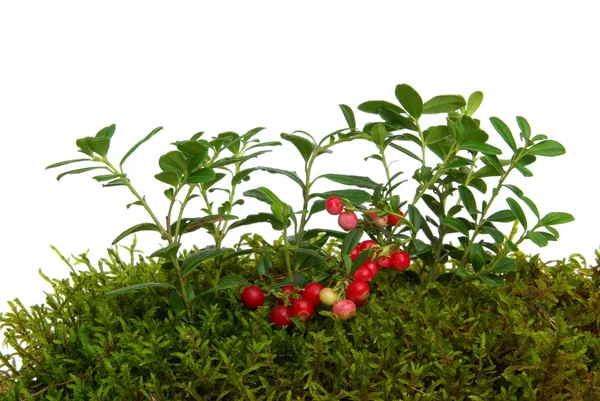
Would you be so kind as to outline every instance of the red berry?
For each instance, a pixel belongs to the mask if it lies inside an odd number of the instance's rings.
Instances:
[[[264,300],[264,294],[262,290],[256,286],[252,285],[247,287],[242,291],[241,296],[241,300],[243,304],[246,309],[256,309],[263,304]]]
[[[373,240],[366,240],[362,242],[361,243],[359,246],[359,250],[361,251],[372,247],[373,246],[377,245],[377,242]]]
[[[337,299],[337,294],[331,288],[327,287],[327,288],[322,289],[319,295],[320,300],[322,304],[327,305],[333,305],[336,303]]]
[[[368,283],[363,280],[357,279],[348,285],[346,290],[346,294],[348,299],[353,301],[358,307],[362,306],[366,301],[370,293],[370,289]]]
[[[393,226],[397,225],[400,221],[401,220],[400,217],[390,214],[387,215],[387,220],[388,224]],[[398,210],[398,214],[401,216],[403,216],[403,212],[399,211]]]
[[[334,304],[332,309],[335,314],[342,320],[347,320],[353,316],[356,311],[356,306],[354,302],[348,299],[343,299]]]
[[[387,226],[388,218],[387,216],[379,217],[377,213],[367,213],[367,214],[371,219],[373,224],[378,227],[382,228]]]
[[[338,219],[338,223],[340,227],[346,231],[350,231],[356,227],[358,223],[358,219],[355,213],[353,212],[344,212],[339,215]]]
[[[376,262],[375,262],[371,260],[368,260],[361,266],[369,268],[371,270],[373,278],[377,275],[379,268]]]
[[[402,271],[406,270],[409,266],[411,261],[410,256],[407,252],[403,251],[396,251],[391,254],[391,267],[397,270]]]
[[[373,273],[370,268],[365,266],[362,266],[358,268],[353,272],[353,276],[355,279],[359,279],[363,280],[368,281],[372,280],[373,276]]]
[[[274,327],[278,329],[284,326],[290,326],[294,323],[289,319],[290,315],[290,308],[286,306],[282,305],[278,305],[273,308],[270,313],[270,320],[274,325]]]
[[[295,294],[299,294],[298,288],[297,290],[296,287],[292,285],[287,285],[282,287],[281,288],[281,292],[284,294],[288,294],[287,300],[288,299],[290,303],[294,301],[296,298],[292,295]],[[279,303],[282,304],[284,303],[283,299],[279,298]]]
[[[314,312],[314,304],[306,298],[300,298],[293,301],[290,307],[291,316],[297,316],[300,321],[304,321],[311,317]]]
[[[324,286],[317,282],[312,282],[307,284],[304,288],[302,292],[303,297],[307,299],[312,302],[315,306],[319,306],[321,303],[320,296],[319,298],[320,293],[324,287]]]
[[[325,207],[328,213],[333,215],[337,215],[341,214],[344,208],[344,204],[342,199],[338,197],[335,196],[329,197],[325,203]]]
[[[360,250],[359,246],[355,246],[350,253],[351,260],[354,261],[358,258],[359,255],[361,250]]]
[[[391,261],[390,257],[386,256],[380,256],[377,260],[376,262],[379,268],[388,269],[391,267]]]

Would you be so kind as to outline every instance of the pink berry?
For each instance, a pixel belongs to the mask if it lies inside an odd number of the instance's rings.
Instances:
[[[355,213],[353,212],[344,212],[339,215],[338,219],[338,223],[341,228],[346,231],[350,231],[356,227],[358,223],[358,219]]]
[[[352,300],[344,299],[339,301],[334,304],[332,309],[335,314],[342,320],[347,320],[353,316],[356,311],[356,306]]]

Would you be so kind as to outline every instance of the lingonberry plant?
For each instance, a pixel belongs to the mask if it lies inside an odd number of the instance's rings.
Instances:
[[[245,163],[282,144],[274,141],[262,143],[255,137],[262,129],[254,129],[242,135],[227,131],[207,141],[200,132],[187,140],[173,142],[176,148],[160,157],[156,179],[168,186],[164,193],[169,202],[165,220],[161,221],[144,196],[133,186],[122,166],[138,147],[161,130],[155,129],[126,153],[116,166],[107,157],[115,126],[106,127],[93,136],[76,140],[79,151],[88,157],[55,163],[47,168],[87,162],[90,166],[62,173],[56,178],[103,169],[107,173],[92,177],[106,187],[126,186],[136,199],[127,206],[142,206],[152,220],[127,229],[117,236],[113,244],[139,231],[156,231],[166,244],[149,256],[163,261],[163,268],[174,271],[176,279],[173,283],[141,283],[108,293],[113,296],[147,287],[164,287],[168,289],[170,302],[175,312],[185,312],[189,321],[194,321],[196,305],[204,295],[241,286],[246,287],[240,298],[248,309],[260,308],[263,292],[283,303],[271,317],[277,327],[288,326],[284,319],[308,320],[321,302],[328,306],[345,296],[357,306],[362,306],[369,296],[367,281],[376,281],[380,268],[395,274],[407,274],[420,281],[417,272],[426,269],[428,280],[457,285],[473,280],[479,280],[491,286],[502,286],[504,275],[515,267],[511,256],[526,239],[542,247],[559,238],[555,226],[574,220],[569,213],[553,212],[542,215],[533,201],[507,179],[516,171],[526,177],[533,176],[529,166],[539,157],[559,156],[565,152],[563,145],[540,134],[534,134],[526,118],[516,117],[520,133],[518,142],[507,125],[497,117],[490,118],[491,127],[510,149],[507,157],[492,141],[475,114],[483,98],[481,91],[471,94],[467,100],[458,95],[437,95],[425,102],[413,87],[403,84],[396,87],[395,94],[398,104],[382,100],[363,102],[357,109],[381,118],[358,129],[354,113],[349,106],[340,105],[348,126],[317,140],[307,132],[282,133],[280,138],[297,149],[302,168],[295,171],[265,166],[246,167]],[[385,180],[381,184],[368,177],[335,173],[315,174],[317,158],[333,151],[338,144],[358,140],[370,142],[377,152],[365,157],[365,161],[374,160],[381,164]],[[264,186],[244,191],[243,196],[265,202],[271,210],[239,218],[232,214],[234,207],[244,205],[244,198],[237,195],[237,187],[257,171],[285,176],[300,192],[301,204],[295,207],[286,203],[272,190]],[[234,248],[223,247],[224,238],[232,229],[266,221],[281,234],[281,239],[270,245],[260,237],[245,234]],[[417,185],[414,195],[402,190],[404,171],[393,171],[391,160],[401,157],[417,161],[418,167],[411,176]],[[215,241],[188,254],[180,249],[182,236],[204,228]],[[319,227],[307,228],[314,216],[325,210],[336,217],[342,231]],[[256,272],[223,271],[237,260],[249,257],[256,266]],[[337,189],[326,192],[313,192],[314,184],[321,179],[358,189]],[[424,128],[425,116],[444,113],[446,122]],[[225,192],[227,199],[218,207],[214,207],[213,191]],[[209,288],[195,287],[197,275],[204,275]],[[498,228],[501,223],[515,223],[507,236]],[[202,207],[190,206],[193,198],[199,198]],[[356,296],[356,287],[361,285],[368,290]],[[316,282],[305,288],[307,274]],[[531,215],[536,219],[534,225],[527,222]],[[319,225],[328,224],[330,220],[323,218]],[[328,287],[326,294],[320,296],[324,286]],[[191,208],[195,217],[186,217]]]

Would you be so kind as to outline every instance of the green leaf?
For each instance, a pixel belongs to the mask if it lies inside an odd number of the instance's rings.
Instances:
[[[173,258],[175,258],[179,249],[181,245],[180,243],[173,243],[152,253],[149,257],[151,258],[154,257],[158,257],[166,259]]]
[[[371,199],[371,195],[365,191],[361,190],[351,189],[346,189],[344,190],[337,190],[320,193],[311,194],[310,198],[315,197],[319,197],[323,199],[327,199],[332,196],[337,196],[343,199],[347,199],[352,205],[359,205],[367,202]]]
[[[458,188],[460,198],[468,213],[473,214],[473,215],[477,213],[477,208],[475,198],[472,192],[468,188],[461,184]]]
[[[142,223],[131,227],[124,231],[120,234],[113,240],[112,245],[114,245],[127,236],[134,233],[142,231],[153,231],[160,232],[160,230],[155,224],[151,223]]]
[[[202,183],[209,182],[215,179],[216,175],[214,169],[210,168],[202,168],[190,174],[187,179],[187,183],[196,184]]]
[[[221,279],[219,285],[205,291],[197,295],[196,299],[212,293],[224,290],[235,288],[241,286],[247,286],[251,283],[239,276],[236,280],[230,278],[238,276],[226,276]]]
[[[351,175],[333,174],[325,174],[318,177],[319,178],[324,178],[337,183],[352,186],[360,187],[375,190],[378,184],[368,177]]]
[[[469,97],[467,101],[467,107],[466,114],[467,116],[471,116],[477,111],[481,104],[484,96],[482,92],[480,91],[474,91]]]
[[[103,182],[118,179],[122,178],[126,176],[125,174],[110,174],[106,175],[100,175],[92,177],[92,178],[98,182]]]
[[[386,107],[384,107],[379,110],[379,114],[381,118],[385,120],[389,124],[385,124],[390,131],[394,131],[402,129],[407,129],[417,131],[417,127],[413,121],[408,117],[406,117]]]
[[[490,165],[486,165],[481,168],[475,172],[472,176],[474,178],[482,178],[494,176],[500,176],[502,175],[494,166]]]
[[[183,262],[182,266],[183,270],[183,274],[185,275],[197,268],[201,264],[206,261],[227,254],[233,250],[230,248],[220,248],[218,249],[213,246],[208,246],[188,256]]]
[[[479,178],[474,178],[469,182],[468,186],[476,189],[482,193],[483,194],[485,194],[487,190],[487,185],[484,180],[483,180]]]
[[[523,117],[517,115],[516,119],[519,127],[521,131],[521,137],[530,138],[531,134],[531,129],[530,125],[527,120]]]
[[[54,168],[73,163],[76,163],[86,161],[94,161],[91,159],[87,158],[83,158],[81,159],[75,159],[58,162],[50,165],[45,168],[46,170]]]
[[[400,151],[410,157],[416,160],[421,163],[422,163],[422,159],[418,156],[412,152],[394,143],[391,143],[388,145],[395,149]],[[381,161],[381,157],[378,155],[380,159]]]
[[[481,281],[491,286],[492,287],[498,288],[503,287],[504,283],[504,281],[499,277],[493,274],[489,274],[485,275],[479,275],[475,276]]]
[[[179,151],[171,151],[159,157],[159,165],[161,170],[173,172],[177,174],[187,174],[188,167],[184,155]]]
[[[138,200],[138,201],[133,202],[126,205],[127,210],[128,209],[132,206],[136,205],[141,206],[143,205],[141,201]]]
[[[112,124],[99,130],[95,136],[97,138],[106,138],[111,139],[114,134],[116,129],[116,125]]]
[[[57,181],[67,175],[78,174],[94,170],[100,169],[109,170],[107,167],[101,166],[98,166],[94,167],[88,167],[69,171],[65,172],[62,173],[57,176]]]
[[[110,145],[110,137],[86,137],[84,139],[88,145],[91,150],[95,153],[101,156],[106,156],[108,152]]]
[[[352,249],[359,243],[365,231],[361,228],[355,228],[347,233],[345,236],[341,246],[341,253],[345,254],[349,254]]]
[[[527,149],[526,154],[531,155],[545,156],[552,157],[562,155],[566,153],[565,147],[558,142],[553,140],[545,140],[534,145]]]
[[[481,244],[477,243],[472,243],[470,250],[470,261],[473,268],[475,272],[479,272],[485,264],[485,253],[483,248]]]
[[[500,274],[504,273],[508,273],[514,269],[516,265],[514,260],[506,257],[501,260],[497,262],[492,271],[492,273]]]
[[[456,218],[450,217],[444,217],[441,221],[442,224],[445,225],[450,228],[454,231],[461,233],[467,236],[469,235],[469,231],[467,226],[460,220]]]
[[[302,189],[303,190],[305,189],[305,185],[301,178],[293,171],[284,170],[276,168],[260,166],[247,170],[259,170],[268,172],[274,174],[280,174],[286,176],[291,179],[299,185]]]
[[[120,165],[121,169],[124,163],[142,144],[146,142],[150,139],[156,134],[164,128],[162,127],[158,127],[153,130],[144,138],[134,145],[123,157],[120,162],[119,167]]]
[[[282,133],[281,138],[292,143],[297,149],[299,151],[305,162],[308,162],[314,150],[315,145],[308,140],[300,136]]]
[[[434,97],[423,104],[423,108],[422,110],[423,114],[427,114],[448,113],[455,111],[466,105],[466,102],[463,96],[457,95],[440,95]]]
[[[356,122],[354,114],[351,108],[348,106],[344,104],[340,104],[339,106],[341,110],[348,125],[348,127],[354,130],[356,129]]]
[[[539,225],[550,226],[568,223],[574,221],[574,217],[571,214],[562,212],[551,212],[546,215],[540,220]]]
[[[314,201],[311,207],[309,212],[309,216],[313,216],[312,215],[323,211],[326,209],[325,206],[325,200],[317,200],[315,201]]]
[[[176,173],[168,171],[163,171],[163,172],[156,174],[154,177],[158,180],[171,186],[176,187],[179,185],[180,175]]]
[[[282,205],[286,204],[278,198],[271,190],[265,187],[260,187],[255,189],[250,190],[243,193],[244,196],[252,197],[266,203],[270,205],[276,203]]]
[[[479,143],[473,142],[466,142],[461,144],[461,148],[464,149],[473,151],[477,151],[485,154],[496,155],[502,154],[501,150],[493,146],[486,144]]]
[[[424,141],[426,145],[430,145],[440,141],[450,136],[450,132],[447,126],[442,125],[440,126],[436,126],[431,129],[427,134]]]
[[[421,115],[423,111],[423,103],[421,97],[413,88],[406,84],[401,84],[396,86],[395,93],[396,97],[400,103],[404,108],[413,118],[418,119]]]
[[[517,147],[512,133],[507,125],[500,119],[496,117],[491,117],[490,120],[495,129],[500,135],[502,138],[515,153],[517,151]]]
[[[387,101],[381,100],[375,100],[373,101],[368,101],[364,102],[358,106],[358,110],[362,111],[366,113],[375,114],[379,115],[381,108],[386,108],[395,112],[399,114],[406,114],[406,111],[400,107],[394,104]]]
[[[378,123],[373,127],[371,131],[371,135],[373,142],[379,146],[379,147],[383,147],[388,133],[384,125],[380,123]]]
[[[249,248],[237,251],[236,251],[229,254],[225,257],[223,258],[223,262],[236,258],[243,255],[250,254],[257,254],[264,253],[274,255],[278,255],[276,254],[278,253],[273,250],[266,248]]]
[[[261,277],[265,276],[269,277],[269,272],[273,265],[273,264],[270,259],[263,257],[262,256],[256,264],[256,273]]]
[[[495,242],[495,243],[500,244],[504,242],[504,234],[500,231],[494,227],[493,227],[485,225],[482,228],[483,232],[491,236]]]
[[[548,245],[548,239],[542,234],[538,232],[528,230],[526,233],[526,237],[538,246],[540,247],[544,247]]]
[[[121,288],[105,293],[105,296],[114,296],[119,295],[130,292],[136,291],[140,289],[154,287],[161,287],[165,288],[176,289],[172,285],[164,283],[154,282],[150,282],[148,283],[141,283]]]
[[[224,166],[236,163],[242,164],[250,159],[258,157],[259,155],[271,152],[273,150],[263,150],[251,154],[239,157],[226,157],[218,160],[210,166],[214,168],[220,167],[224,167]]]
[[[197,218],[182,218],[180,222],[179,230],[178,235],[195,231],[201,228],[206,228],[203,226],[220,221],[224,221],[235,220],[239,218],[233,215],[225,214],[218,214],[216,215],[208,215],[203,217]],[[175,233],[177,229],[177,222],[172,223],[170,228],[172,233]]]
[[[228,227],[232,229],[243,226],[259,223],[270,223],[274,230],[283,230],[283,224],[277,220],[277,219],[273,214],[269,213],[258,213],[249,215],[245,218],[235,222]]]
[[[420,212],[414,205],[410,204],[407,207],[407,216],[410,222],[417,231],[422,227],[424,220],[423,216]]]
[[[502,210],[492,214],[492,215],[486,218],[487,221],[491,221],[500,222],[506,223],[515,221],[518,218],[512,210]]]
[[[524,229],[527,229],[527,222],[526,217],[520,205],[514,199],[509,197],[506,200],[510,208],[513,212],[519,221],[521,225]]]

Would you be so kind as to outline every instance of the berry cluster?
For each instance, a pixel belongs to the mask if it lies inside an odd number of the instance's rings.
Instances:
[[[358,218],[355,212],[347,208],[341,198],[334,196],[327,198],[325,204],[325,208],[328,213],[332,215],[338,215],[338,224],[344,231],[349,231],[355,228],[358,224]],[[400,217],[394,214],[386,213],[382,214],[374,211],[368,211],[364,213],[370,218],[373,225],[380,228],[384,228],[388,226],[396,226],[400,221]],[[402,216],[402,211],[397,213]]]

